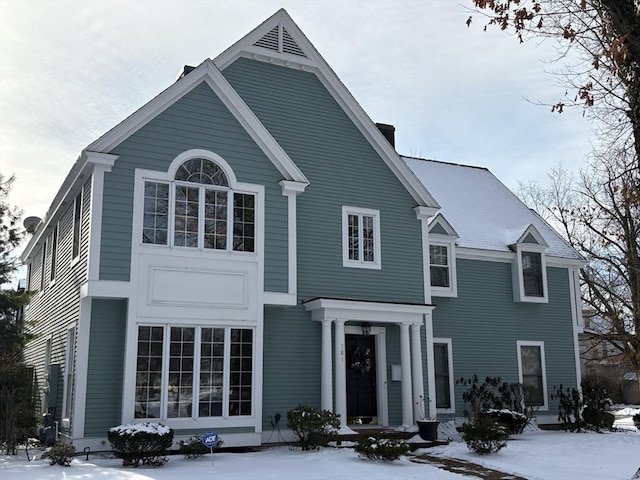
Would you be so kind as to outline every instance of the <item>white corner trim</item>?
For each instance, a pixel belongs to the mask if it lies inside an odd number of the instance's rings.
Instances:
[[[282,195],[286,196],[288,201],[287,227],[288,247],[288,294],[293,296],[296,300],[293,304],[297,302],[297,204],[296,197],[305,190],[308,184],[303,182],[297,182],[282,180],[279,183],[282,190]]]
[[[80,298],[79,317],[76,336],[76,365],[83,368],[76,368],[76,374],[72,413],[73,413],[72,434],[73,438],[84,438],[87,385],[90,335],[91,320],[92,300],[89,298]]]
[[[418,206],[414,208],[417,218],[420,222],[421,226],[422,264],[423,276],[423,288],[424,302],[428,304],[432,302],[431,286],[430,286],[429,245],[428,222],[429,218],[435,213],[430,207]]]
[[[87,275],[89,280],[97,280],[99,276],[101,241],[103,196],[104,192],[104,176],[106,172],[110,172],[118,156],[114,155],[94,152],[86,152],[87,158],[87,162],[94,165],[91,181],[90,212],[88,239],[88,271]]]

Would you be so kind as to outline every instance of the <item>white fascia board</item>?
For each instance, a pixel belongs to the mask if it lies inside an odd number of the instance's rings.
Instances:
[[[260,60],[260,54],[274,63],[283,64],[292,68],[308,70],[313,72],[363,135],[420,206],[440,208],[437,202],[406,164],[340,80],[335,73],[284,9],[280,10],[213,60],[221,71],[238,58],[243,56]],[[307,58],[273,52],[264,49],[258,50],[252,44],[279,24],[283,26]]]
[[[493,250],[489,250],[461,247],[456,245],[456,257],[459,259],[465,259],[485,261],[508,262],[512,262],[516,255],[514,252],[509,252]],[[547,266],[558,267],[582,267],[587,264],[585,261],[571,258],[560,257],[545,255],[545,259]]]
[[[326,318],[342,319],[355,321],[386,322],[391,318],[397,323],[407,322],[412,323],[422,323],[424,315],[430,314],[436,306],[413,304],[400,304],[381,302],[371,302],[324,298],[319,298],[303,303],[305,310],[312,311],[312,320],[319,320]]]
[[[31,237],[27,245],[19,257],[24,264],[42,237],[57,220],[62,209],[67,207],[66,198],[72,198],[85,180],[92,174],[95,166],[102,166],[107,172],[114,164],[118,157],[117,155],[107,154],[84,150],[75,162],[56,195],[43,220]]]
[[[204,81],[219,98],[243,127],[274,165],[286,179],[310,184],[308,180],[287,154],[271,135],[220,72],[211,60],[207,59],[194,70],[172,85],[111,130],[90,145],[86,149],[102,152],[110,151],[197,86]]]

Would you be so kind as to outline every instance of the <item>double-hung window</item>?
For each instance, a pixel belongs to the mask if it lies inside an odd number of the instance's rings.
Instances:
[[[524,387],[524,402],[526,406],[534,406],[543,410],[547,408],[547,393],[544,342],[534,341],[530,342],[524,341],[518,341],[517,346],[519,377],[519,381]]]
[[[377,269],[381,269],[380,246],[380,214],[378,210],[374,210],[342,206],[342,233],[343,255],[343,266],[348,267],[368,268]]]
[[[445,245],[435,245],[429,245],[430,255],[430,272],[431,286],[449,288],[451,284],[450,277],[450,268],[448,256],[448,247]]]
[[[138,333],[135,402],[135,418],[159,418],[163,419],[250,416],[253,412],[253,329],[227,327],[161,325],[163,326],[138,326]]]
[[[172,182],[145,181],[142,238],[143,244],[167,245],[205,250],[215,250],[243,252],[255,252],[255,215],[256,207],[254,194],[235,191],[229,186],[229,182],[223,170],[213,161],[203,158],[192,158],[183,163],[177,170]]]
[[[544,295],[541,254],[537,252],[532,252],[524,251],[521,253],[522,257],[522,271],[524,292],[525,296],[534,297],[543,297]]]

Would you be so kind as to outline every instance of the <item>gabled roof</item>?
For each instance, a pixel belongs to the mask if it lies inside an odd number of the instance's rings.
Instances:
[[[438,213],[435,217],[432,217],[429,221],[429,232],[432,234],[446,235],[452,237],[459,238],[459,235],[447,220],[442,213]]]
[[[419,206],[438,208],[438,203],[423,184],[413,174],[366,113],[342,83],[335,73],[284,9],[281,9],[213,60],[217,67],[222,71],[240,57],[244,57],[292,68],[313,72],[362,134],[369,142],[399,180],[412,196]]]
[[[177,101],[204,81],[215,93],[284,177],[287,180],[309,183],[304,175],[228,82],[211,60],[207,59],[196,68],[180,79],[108,132],[89,145],[85,150],[108,153],[123,141]]]
[[[547,245],[545,255],[581,261],[583,257],[540,217],[525,205],[487,169],[429,160],[403,157],[407,164],[426,187],[438,200],[441,206],[441,212],[459,235],[456,245],[460,247],[507,252],[511,252],[510,245],[520,242],[528,243],[530,234],[541,246]]]
[[[505,240],[510,247],[513,247],[518,244],[531,244],[538,245],[542,247],[548,247],[548,244],[538,230],[532,223],[527,226],[514,228],[506,231]]]

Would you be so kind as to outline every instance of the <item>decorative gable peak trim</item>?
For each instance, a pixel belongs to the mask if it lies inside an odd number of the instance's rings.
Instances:
[[[338,104],[414,199],[419,206],[432,207],[436,210],[440,208],[439,204],[413,173],[355,99],[343,84],[328,64],[284,9],[281,9],[213,60],[216,66],[222,71],[240,57],[244,57],[313,72]],[[287,32],[304,56],[281,52],[254,45],[261,39],[269,34],[273,36],[275,27]]]
[[[254,43],[253,46],[264,48],[272,51],[300,56],[307,58],[304,52],[300,47],[287,30],[284,25],[280,22],[267,33]]]
[[[288,180],[309,183],[305,176],[235,91],[220,72],[212,60],[208,59],[184,76],[100,138],[88,146],[86,150],[92,150],[98,152],[108,152],[114,148],[201,83],[206,83],[229,110],[279,171]]]
[[[530,224],[529,226],[512,229],[507,231],[507,244],[513,249],[519,245],[526,244],[527,248],[528,249],[540,251],[544,250],[549,246],[542,235],[534,225]]]
[[[429,225],[429,233],[432,235],[445,235],[449,237],[459,238],[459,236],[455,230],[447,220],[440,212],[435,217],[430,220]]]

